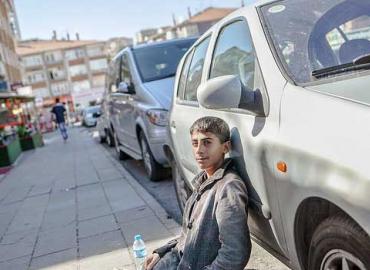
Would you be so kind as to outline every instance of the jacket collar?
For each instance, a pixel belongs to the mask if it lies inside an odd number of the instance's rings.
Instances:
[[[232,159],[230,158],[226,158],[228,159],[225,159],[222,166],[218,169],[215,172],[211,177],[207,178],[207,175],[205,171],[203,171],[197,176],[195,181],[196,185],[195,186],[197,191],[201,192],[205,189],[210,185],[219,180],[223,178],[227,169],[231,166],[232,166]]]

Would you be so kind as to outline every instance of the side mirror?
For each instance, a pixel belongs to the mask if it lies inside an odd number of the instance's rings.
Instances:
[[[133,94],[135,93],[133,84],[131,83],[130,85],[125,82],[120,82],[119,84],[118,91],[119,93],[128,94]]]
[[[96,118],[100,117],[101,116],[101,112],[95,112],[94,114],[93,112],[93,117]]]
[[[202,106],[209,109],[225,109],[238,108],[240,101],[242,93],[242,86],[240,80],[237,76],[232,75],[228,75],[211,79],[204,83],[199,86],[197,93],[197,97],[200,104]]]
[[[197,93],[198,100],[201,106],[210,109],[222,110],[223,109],[242,109],[251,112],[256,115],[264,115],[262,94],[259,89],[254,91],[243,86],[238,76],[232,75],[226,75],[211,79],[199,86]]]

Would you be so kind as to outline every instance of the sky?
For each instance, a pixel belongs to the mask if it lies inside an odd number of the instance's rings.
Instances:
[[[38,38],[43,39],[51,39],[53,30],[57,31],[58,38],[66,37],[66,33],[69,32],[72,39],[76,38],[74,33],[78,32],[81,39],[89,39],[104,40],[114,37],[134,37],[135,33],[142,29],[159,27],[161,26],[172,25],[172,14],[179,20],[183,20],[187,18],[187,10],[189,6],[192,15],[210,6],[219,7],[232,7],[236,8],[241,6],[242,0],[14,0],[21,31],[22,39]],[[243,0],[246,4],[248,0]]]

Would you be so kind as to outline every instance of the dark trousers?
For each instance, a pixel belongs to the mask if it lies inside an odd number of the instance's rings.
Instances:
[[[179,265],[180,259],[180,257],[177,250],[176,249],[172,249],[172,250],[166,253],[159,261],[154,267],[153,270],[176,270],[178,265]]]

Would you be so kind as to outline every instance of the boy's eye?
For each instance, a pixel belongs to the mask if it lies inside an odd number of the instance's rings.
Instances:
[[[198,143],[197,142],[193,142],[192,145],[193,147],[197,147],[198,145]]]

